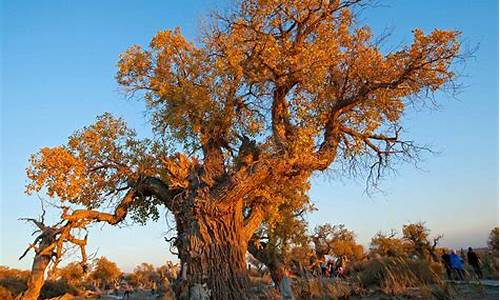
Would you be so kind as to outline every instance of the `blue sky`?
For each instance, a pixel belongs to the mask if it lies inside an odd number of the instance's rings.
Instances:
[[[115,66],[119,54],[133,44],[145,45],[157,31],[179,26],[188,38],[195,39],[201,22],[208,12],[216,7],[225,8],[229,1],[143,1],[116,0],[100,1],[2,1],[1,160],[0,265],[27,268],[32,264],[29,258],[19,262],[17,258],[30,240],[31,226],[16,220],[20,217],[35,216],[40,212],[37,198],[24,195],[25,171],[29,155],[44,146],[53,146],[63,143],[74,130],[92,122],[99,113],[108,112],[121,116],[142,135],[148,135],[150,131],[142,103],[125,99],[114,80]],[[398,173],[385,179],[381,185],[383,192],[369,196],[364,193],[364,179],[335,179],[316,175],[312,180],[311,198],[319,210],[309,217],[311,225],[327,222],[345,224],[356,232],[360,241],[367,246],[371,237],[379,230],[400,229],[404,223],[424,220],[434,233],[444,233],[443,245],[453,247],[484,246],[490,229],[498,224],[498,3],[494,1],[386,1],[377,7],[367,9],[361,16],[361,21],[371,25],[376,33],[389,26],[394,32],[387,45],[392,46],[410,42],[412,29],[419,27],[428,32],[434,28],[462,30],[464,45],[479,46],[474,58],[468,61],[461,80],[465,87],[456,100],[440,94],[437,99],[440,104],[439,110],[409,111],[406,118],[408,136],[423,144],[430,144],[439,154],[426,156],[419,169],[409,165],[400,166]],[[114,260],[126,270],[143,261],[159,264],[172,257],[162,237],[166,229],[165,219],[147,225],[111,229],[107,226],[93,228],[89,249]]]

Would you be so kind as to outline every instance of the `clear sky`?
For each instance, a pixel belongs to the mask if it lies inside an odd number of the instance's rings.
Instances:
[[[228,1],[142,1],[120,0],[94,1],[31,0],[9,1],[2,1],[1,104],[1,233],[0,265],[28,268],[31,263],[29,257],[20,262],[16,260],[30,241],[31,227],[16,218],[39,215],[38,198],[24,195],[25,171],[29,155],[44,146],[53,146],[63,143],[73,131],[92,122],[98,114],[109,112],[122,117],[143,136],[151,134],[142,103],[124,99],[114,79],[117,56],[132,44],[146,45],[157,31],[178,26],[188,38],[195,39],[201,22],[209,10],[227,7]],[[377,231],[399,230],[404,223],[424,220],[434,233],[444,233],[443,245],[453,247],[484,246],[490,229],[498,224],[498,2],[489,0],[395,1],[385,0],[379,7],[367,9],[361,16],[362,21],[370,24],[376,33],[389,26],[394,32],[388,43],[393,46],[411,41],[411,29],[419,27],[427,32],[435,28],[462,30],[464,45],[479,46],[474,58],[468,61],[460,81],[466,86],[456,100],[442,95],[437,99],[441,106],[437,111],[424,110],[417,113],[409,112],[406,118],[408,135],[422,144],[430,144],[440,154],[426,156],[419,169],[409,165],[400,166],[398,174],[386,178],[381,185],[383,192],[367,196],[364,192],[364,179],[328,179],[324,176],[315,176],[312,181],[311,199],[319,210],[308,217],[312,225],[328,222],[345,224],[356,232],[364,246]],[[111,258],[126,270],[143,261],[159,264],[171,257],[162,236],[167,229],[164,218],[157,223],[115,229],[99,226],[91,231],[89,250]]]

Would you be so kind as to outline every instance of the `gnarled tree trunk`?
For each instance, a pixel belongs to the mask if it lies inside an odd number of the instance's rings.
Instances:
[[[253,255],[259,261],[264,264],[269,271],[272,279],[276,287],[278,288],[283,278],[286,274],[286,269],[285,265],[280,258],[275,255],[267,248],[267,244],[263,242],[259,241],[251,240],[248,245],[248,249],[249,253]]]
[[[289,278],[287,276],[287,268],[281,256],[277,255],[273,250],[274,249],[269,249],[269,244],[263,242],[258,240],[251,240],[248,245],[248,251],[257,259],[267,267],[270,273],[275,286],[279,291],[282,299],[294,299],[294,297]]]
[[[39,296],[45,280],[45,272],[49,264],[51,259],[51,255],[36,255],[34,259],[31,272],[27,284],[27,290],[21,295],[20,300],[37,300]]]
[[[242,201],[238,201],[233,209],[227,209],[228,213],[215,216],[209,214],[202,208],[183,208],[183,213],[176,216],[178,236],[176,244],[181,262],[181,271],[176,289],[178,299],[247,299],[247,291],[249,280],[246,268],[247,237],[244,230],[244,224],[242,208]]]
[[[87,236],[83,239],[78,239],[70,233],[73,228],[84,228],[88,224],[84,221],[73,222],[69,221],[63,224],[59,223],[52,226],[46,226],[44,222],[45,209],[40,221],[30,218],[26,218],[20,219],[31,222],[37,226],[40,233],[25,251],[19,259],[23,259],[30,250],[34,249],[35,254],[30,275],[27,284],[27,290],[22,293],[19,297],[20,300],[36,300],[38,299],[45,280],[45,273],[50,263],[56,268],[61,259],[64,252],[63,248],[65,243],[72,243],[80,248],[82,259],[82,266],[86,266],[87,259],[85,247],[87,243]]]

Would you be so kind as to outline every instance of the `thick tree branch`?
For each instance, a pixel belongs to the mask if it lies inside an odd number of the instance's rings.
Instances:
[[[272,123],[273,135],[278,145],[283,146],[292,137],[294,132],[294,128],[290,121],[290,114],[286,97],[289,92],[297,83],[295,80],[290,79],[286,84],[277,86],[275,90],[273,95],[272,112]]]
[[[250,214],[244,221],[244,235],[247,240],[249,240],[258,228],[262,222],[264,216],[262,208],[260,206],[256,205],[257,206],[252,207]]]
[[[120,202],[113,213],[100,212],[95,210],[79,209],[74,211],[68,215],[64,215],[63,219],[70,221],[85,220],[89,220],[103,222],[113,225],[122,221],[127,216],[129,208],[133,204],[136,197],[143,196],[152,196],[156,197],[166,205],[168,209],[175,210],[173,200],[174,196],[173,192],[169,189],[167,184],[160,179],[153,177],[147,177],[140,180],[138,184],[131,188]]]

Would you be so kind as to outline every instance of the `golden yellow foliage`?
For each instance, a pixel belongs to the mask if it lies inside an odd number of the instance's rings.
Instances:
[[[220,176],[223,169],[232,176],[242,167],[243,158],[233,151],[242,145],[242,137],[255,137],[259,142],[256,146],[262,160],[285,154],[282,159],[292,161],[273,176],[278,180],[252,192],[251,199],[259,199],[278,204],[268,208],[268,215],[277,211],[287,184],[305,185],[314,170],[325,170],[335,159],[356,162],[359,156],[375,159],[373,167],[386,165],[391,155],[412,155],[413,145],[399,139],[399,120],[408,102],[422,94],[435,91],[455,78],[451,65],[459,55],[459,32],[438,30],[426,34],[420,29],[414,30],[413,44],[392,52],[381,51],[368,26],[358,26],[351,11],[357,2],[329,1],[271,1],[243,0],[235,13],[224,16],[216,15],[199,44],[188,41],[178,28],[157,33],[146,48],[134,45],[122,54],[118,63],[117,81],[129,94],[143,96],[152,115],[152,125],[161,144],[137,140],[133,131],[127,129],[123,121],[107,114],[99,117],[96,123],[74,134],[65,146],[43,149],[31,158],[28,176],[31,181],[27,186],[27,193],[37,192],[45,187],[49,196],[90,206],[99,206],[99,199],[127,186],[126,182],[142,176],[158,176],[179,188],[187,188],[189,172],[202,158],[207,174],[202,179],[210,185],[216,182],[209,176]],[[169,141],[181,143],[191,154],[166,155]],[[295,175],[281,177],[290,171]]]
[[[319,257],[323,257],[325,255],[329,255],[337,257],[344,257],[344,256],[350,260],[360,260],[364,255],[364,251],[363,246],[357,243],[354,232],[346,228],[344,224],[336,225],[332,225],[327,223],[316,227],[313,234],[312,239],[314,243],[316,253]]]
[[[97,283],[99,287],[103,288],[107,285],[114,285],[116,280],[121,276],[122,272],[116,264],[105,257],[99,257],[96,261],[93,271],[88,276]]]
[[[401,239],[397,237],[395,232],[391,232],[390,234],[384,234],[379,232],[372,238],[370,246],[370,252],[383,256],[390,256],[394,257],[407,256],[410,250],[409,245]]]

